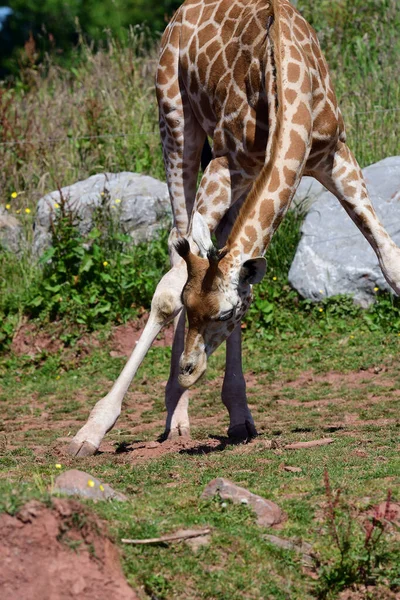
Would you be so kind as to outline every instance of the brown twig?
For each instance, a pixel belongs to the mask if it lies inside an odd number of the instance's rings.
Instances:
[[[185,530],[168,535],[162,536],[157,538],[137,539],[122,539],[121,542],[128,544],[152,544],[173,542],[207,535],[212,532],[210,528],[199,530]]]

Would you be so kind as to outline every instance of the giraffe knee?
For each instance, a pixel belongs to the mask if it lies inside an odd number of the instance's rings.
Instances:
[[[162,322],[168,321],[174,318],[178,314],[182,307],[182,304],[179,295],[173,290],[165,290],[157,290],[153,297],[151,307],[152,312],[154,311]]]

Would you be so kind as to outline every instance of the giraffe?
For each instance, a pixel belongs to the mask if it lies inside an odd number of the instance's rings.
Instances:
[[[169,239],[171,269],[159,282],[152,301],[150,316],[140,340],[110,392],[95,405],[87,422],[72,440],[69,451],[78,457],[94,454],[106,432],[112,428],[120,413],[123,398],[152,341],[166,323],[173,321],[175,334],[165,399],[167,415],[164,438],[190,435],[188,411],[189,389],[205,372],[208,358],[222,342],[226,340],[226,366],[221,396],[230,416],[229,436],[242,441],[257,434],[246,396],[246,387],[241,364],[241,321],[251,302],[253,285],[261,281],[266,271],[264,254],[273,235],[289,207],[302,175],[312,175],[334,194],[374,249],[385,277],[396,293],[400,293],[400,252],[379,221],[371,204],[361,170],[347,145],[344,123],[333,89],[328,70],[315,32],[288,0],[186,0],[171,20],[162,38],[156,84],[161,140],[174,220]],[[212,139],[212,152],[196,192],[200,160],[208,139]],[[187,313],[188,329],[185,338],[185,317]],[[218,248],[212,242],[212,232],[216,237]]]

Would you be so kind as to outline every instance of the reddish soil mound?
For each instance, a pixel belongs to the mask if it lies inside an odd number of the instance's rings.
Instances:
[[[50,508],[37,501],[32,501],[26,504],[15,517],[5,514],[0,515],[0,597],[21,600],[113,600],[137,600],[137,595],[128,585],[123,575],[119,562],[118,551],[109,538],[103,523],[74,500],[54,499]]]

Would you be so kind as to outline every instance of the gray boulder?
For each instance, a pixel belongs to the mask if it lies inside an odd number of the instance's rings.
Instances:
[[[386,290],[391,289],[386,282],[380,269],[375,253],[349,217],[336,198],[329,192],[325,190],[310,208],[301,229],[302,237],[289,273],[289,282],[304,297],[316,301],[339,294],[352,295],[355,302],[364,307],[373,303],[375,295],[374,287]],[[371,199],[378,215],[396,244],[400,245],[400,156],[387,158],[364,169],[363,172]]]
[[[166,184],[149,176],[128,172],[108,173],[93,175],[87,179],[61,189],[61,197],[59,191],[52,192],[40,199],[38,203],[34,227],[34,238],[33,247],[35,254],[40,254],[51,244],[51,221],[56,218],[57,211],[55,207],[60,204],[62,197],[66,203],[68,208],[79,216],[79,228],[82,234],[87,234],[93,226],[93,211],[103,203],[110,209],[110,213],[119,221],[122,231],[131,235],[135,243],[152,239],[160,227],[167,225],[171,220],[171,211],[168,190]]]
[[[19,253],[24,246],[25,240],[22,227],[19,221],[14,216],[10,215],[6,209],[0,207],[0,248],[14,253]]]

